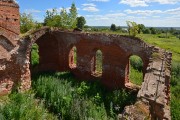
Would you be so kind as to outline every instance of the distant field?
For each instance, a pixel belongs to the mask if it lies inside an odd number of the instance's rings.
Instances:
[[[163,36],[162,34],[160,35],[144,34],[140,34],[136,37],[142,38],[141,39],[148,43],[152,45],[154,45],[167,50],[172,52],[173,54],[173,61],[176,62],[180,62],[180,40],[174,36],[169,35],[169,38],[161,38],[158,36]]]

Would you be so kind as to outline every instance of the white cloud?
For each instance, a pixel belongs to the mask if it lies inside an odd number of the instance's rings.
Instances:
[[[173,14],[178,14],[176,15],[180,14],[180,6],[179,8],[164,10],[165,11],[159,10],[132,10],[128,9],[124,11],[125,13],[129,14],[142,15],[149,16],[157,14],[164,14],[168,15]]]
[[[63,9],[62,8],[50,8],[45,11],[49,11],[52,12],[53,10],[54,9],[58,12],[59,12]]]
[[[86,4],[82,4],[82,6],[87,7],[95,7],[97,6],[93,3],[84,3]]]
[[[158,14],[163,12],[160,10],[131,10],[129,9],[124,11],[128,14],[132,14],[141,15],[149,16],[153,14]]]
[[[180,2],[180,0],[144,0],[150,3],[151,2],[157,2],[161,4],[175,4],[179,2]]]
[[[127,15],[123,13],[113,13],[115,14],[111,14],[97,15],[85,15],[85,16],[87,19],[87,21],[96,21],[93,23],[98,24],[95,22],[102,23],[100,24],[105,23],[106,25],[107,22],[111,22],[109,23],[113,22],[117,21],[116,22],[121,20],[122,18],[123,17]],[[102,21],[103,19],[103,23]]]
[[[97,2],[109,2],[111,0],[90,0],[88,1]]]
[[[150,5],[148,4],[155,2],[161,4],[175,4],[179,2],[180,2],[180,0],[120,0],[119,4],[124,4],[128,5],[132,7],[139,7],[137,6],[145,7]]]
[[[125,16],[127,14],[121,13],[115,13],[111,14],[107,14],[104,16],[112,18],[111,17],[113,18]]]
[[[134,10],[128,9],[128,10],[116,12],[114,11],[109,12],[109,14],[97,14],[85,15],[86,20],[88,25],[97,26],[109,26],[113,23],[117,25],[118,26],[126,26],[126,21],[128,20],[133,21],[139,24],[144,24],[145,26],[158,27],[180,27],[180,7],[171,9],[163,10]]]
[[[180,14],[180,6],[179,8],[171,9],[165,11],[166,13],[171,14]]]
[[[98,12],[100,10],[94,7],[86,7],[82,9],[82,10],[90,12]]]
[[[15,0],[13,0],[17,3],[19,3],[19,1]]]
[[[55,8],[58,13],[60,13],[63,8],[64,7],[59,7],[61,8]],[[70,12],[70,8],[72,7],[66,7],[68,8],[64,8],[67,12],[68,14]],[[52,12],[54,8],[50,8],[46,10],[47,12],[47,10]],[[77,10],[80,10],[80,8],[77,8]]]
[[[162,16],[151,16],[154,18],[160,18]]]
[[[28,14],[38,13],[42,12],[40,10],[30,9],[25,9],[24,12]]]
[[[144,1],[146,0],[122,0],[118,3],[123,4],[130,5],[132,7],[142,6],[143,7],[148,6],[146,2]]]
[[[89,3],[87,4],[82,4],[83,8],[82,10],[90,12],[98,12],[99,10],[99,9],[95,7],[97,6],[93,3]]]

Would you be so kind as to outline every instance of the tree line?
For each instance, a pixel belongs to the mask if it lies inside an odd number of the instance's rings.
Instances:
[[[85,18],[82,16],[80,16],[78,17],[77,9],[74,3],[72,3],[71,8],[70,7],[69,12],[64,8],[61,9],[59,13],[57,9],[47,10],[46,13],[45,18],[43,23],[39,23],[34,20],[31,14],[22,13],[20,17],[21,18],[20,22],[21,28],[20,26],[21,33],[25,33],[30,30],[33,29],[37,29],[43,26],[58,27],[62,29],[73,29],[77,28],[81,30],[82,29],[83,29],[86,22]]]
[[[110,30],[115,32],[116,31],[124,32],[128,32],[130,36],[136,36],[138,34],[160,34],[164,33],[166,35],[164,36],[160,36],[163,37],[168,37],[168,33],[169,33],[179,38],[180,40],[180,30],[177,30],[173,28],[166,28],[164,29],[152,27],[145,27],[145,25],[143,24],[138,24],[135,22],[130,21],[126,21],[127,25],[127,31],[123,31],[123,29],[119,26],[114,25],[116,24],[111,24]]]
[[[73,30],[76,29],[80,30],[84,29],[87,31],[96,31],[94,32],[103,31],[108,32],[109,30],[115,32],[120,32],[127,33],[131,36],[135,36],[138,34],[159,34],[164,33],[165,35],[159,37],[168,37],[168,33],[169,33],[179,38],[180,40],[180,30],[177,30],[173,28],[167,29],[159,29],[152,27],[145,27],[145,25],[141,24],[137,24],[136,22],[130,21],[126,21],[127,25],[127,29],[124,29],[120,26],[116,26],[115,24],[111,24],[110,29],[106,28],[103,28],[99,29],[95,27],[85,26],[86,22],[85,18],[82,16],[78,16],[77,9],[75,5],[75,3],[72,3],[70,8],[68,12],[65,8],[62,8],[59,12],[57,9],[47,10],[46,12],[44,21],[41,23],[36,22],[33,18],[31,14],[22,13],[20,17],[20,22],[21,28],[20,26],[21,33],[25,33],[30,30],[33,29],[37,29],[43,26],[57,27],[63,29],[69,29]]]

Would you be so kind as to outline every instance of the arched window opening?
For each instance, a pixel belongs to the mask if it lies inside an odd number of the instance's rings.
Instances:
[[[95,69],[96,67],[95,72],[101,74],[102,74],[102,52],[99,50],[97,50],[96,55],[96,62]]]
[[[31,53],[30,57],[31,55],[31,61],[30,59],[31,63],[31,69],[35,68],[39,63],[39,46],[35,43],[32,45]]]
[[[91,64],[93,65],[91,65],[92,67],[91,72],[92,70],[92,74],[98,77],[102,75],[102,70],[103,58],[101,50],[97,50],[95,53],[95,56],[92,57]]]
[[[69,67],[71,68],[75,68],[77,64],[77,48],[75,46],[70,50],[69,57]]]
[[[138,56],[134,55],[130,57],[129,60],[130,63],[128,64],[130,65],[129,68],[129,76],[130,82],[137,85],[141,85],[143,81],[143,62],[141,58]]]

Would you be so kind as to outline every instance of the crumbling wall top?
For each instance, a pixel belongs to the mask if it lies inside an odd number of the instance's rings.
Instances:
[[[19,5],[13,0],[0,0],[0,27],[1,27],[10,31],[18,35],[20,34],[20,20]],[[1,31],[3,31],[2,29]]]
[[[0,6],[5,6],[18,7],[19,9],[19,5],[13,0],[0,0]]]

